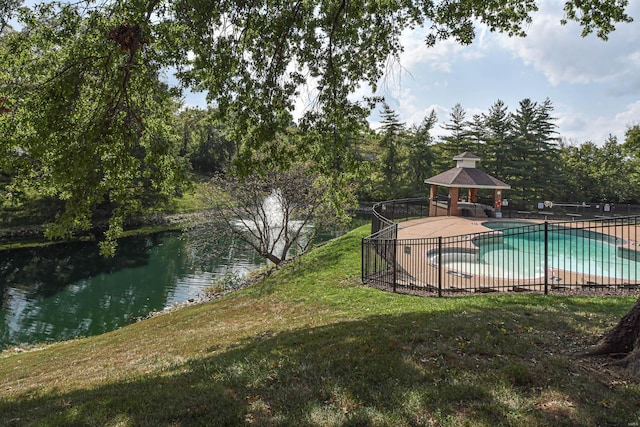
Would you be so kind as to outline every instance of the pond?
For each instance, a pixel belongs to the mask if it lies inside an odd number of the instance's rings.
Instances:
[[[104,333],[134,322],[150,313],[196,297],[207,287],[216,283],[217,279],[230,273],[241,275],[266,265],[266,261],[247,248],[236,249],[239,245],[228,242],[214,242],[218,249],[209,251],[210,256],[202,256],[202,241],[194,246],[187,235],[179,232],[164,232],[156,234],[121,239],[116,256],[112,258],[100,257],[96,243],[82,242],[0,252],[0,349],[19,345],[61,340]]]

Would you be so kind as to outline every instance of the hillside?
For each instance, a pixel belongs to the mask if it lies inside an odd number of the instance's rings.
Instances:
[[[456,425],[568,425],[630,425],[640,422],[640,382],[622,370],[603,366],[604,359],[575,359],[570,354],[592,343],[624,314],[635,301],[631,298],[564,297],[535,295],[482,296],[439,299],[413,297],[382,292],[360,285],[360,243],[368,228],[364,226],[307,254],[250,287],[215,301],[175,310],[101,336],[59,343],[22,352],[5,352],[0,358],[0,425],[85,425],[108,426],[220,425],[372,425],[377,426]]]

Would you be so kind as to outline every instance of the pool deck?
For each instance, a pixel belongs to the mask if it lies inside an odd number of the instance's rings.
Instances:
[[[487,218],[472,218],[448,216],[415,219],[403,222],[399,222],[398,239],[412,239],[438,237],[446,237],[477,233],[495,231],[481,224],[486,222],[495,221],[522,222],[523,226],[535,223],[544,223],[543,219]],[[635,249],[640,241],[640,227],[627,227],[626,233],[622,233],[616,228],[613,233],[604,233],[621,238],[627,242],[619,246]],[[569,222],[565,221],[549,221],[549,223],[561,222],[566,227],[578,227],[584,222]]]
[[[477,233],[495,231],[482,225],[483,222],[492,221],[492,219],[484,218],[472,218],[448,216],[443,216],[411,220],[399,223],[398,239],[411,239],[437,237],[441,236],[446,237]],[[518,222],[522,221],[524,225],[535,223],[542,223],[542,220],[528,220],[508,219],[511,222]],[[505,221],[506,219],[493,219],[496,221]]]
[[[423,218],[400,222],[398,232],[398,239],[415,239],[456,236],[495,231],[481,224],[491,221],[523,222],[523,225],[534,223],[543,223],[544,219],[517,219],[507,218],[499,219],[441,216],[437,217]],[[562,288],[567,285],[572,284],[584,287],[597,286],[602,283],[604,278],[550,268],[548,277],[550,286],[557,288]],[[434,277],[435,266],[431,264],[424,265],[424,254],[409,254],[398,260],[403,269],[412,276],[417,278],[427,273],[430,277]],[[472,287],[492,287],[496,278],[477,276],[470,280],[471,276],[458,277],[447,275],[448,286],[459,289],[468,289]],[[632,226],[621,233],[625,235],[619,235],[620,231],[614,229],[612,234],[624,239],[624,243],[618,245],[618,248],[624,248],[629,251],[640,252],[640,247],[636,241],[640,241],[640,228]],[[515,288],[521,285],[530,286],[530,290],[541,289],[541,279],[544,283],[543,278],[535,278],[531,279],[520,279],[502,280],[500,284]],[[474,248],[474,245],[471,240],[467,242],[458,242],[455,246],[461,248]],[[572,226],[569,222],[566,226]],[[576,222],[575,227],[579,226]]]

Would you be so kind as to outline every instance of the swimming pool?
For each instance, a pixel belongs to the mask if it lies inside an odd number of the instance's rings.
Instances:
[[[470,239],[477,249],[476,256],[453,257],[454,247],[448,250],[450,255],[442,259],[446,270],[472,275],[510,279],[542,279],[545,275],[545,239],[544,224],[510,221],[492,221],[481,224],[495,231],[474,236]],[[578,273],[586,277],[607,277],[624,280],[635,281],[640,278],[640,256],[635,249],[630,248],[626,240],[595,231],[549,224],[547,236],[547,271],[549,279],[560,270]]]

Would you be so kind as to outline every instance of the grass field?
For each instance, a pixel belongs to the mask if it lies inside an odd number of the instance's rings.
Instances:
[[[640,423],[640,379],[620,369],[605,366],[607,359],[577,359],[571,354],[585,348],[619,320],[635,301],[631,298],[566,297],[534,295],[501,295],[435,299],[386,293],[360,285],[360,242],[368,229],[362,227],[311,252],[250,287],[219,300],[169,312],[104,335],[20,351],[5,352],[0,358],[0,425],[181,426],[193,425],[374,426],[631,426]]]

